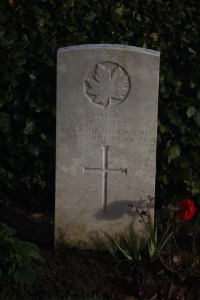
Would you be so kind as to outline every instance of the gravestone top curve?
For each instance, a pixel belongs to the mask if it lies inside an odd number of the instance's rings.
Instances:
[[[100,49],[113,50],[111,49],[118,50],[124,50],[133,52],[134,51],[136,53],[145,53],[149,55],[153,55],[159,57],[160,57],[160,52],[154,50],[138,47],[126,45],[114,44],[86,44],[84,45],[79,45],[71,46],[60,48],[58,50],[58,54],[62,52],[71,51],[81,50]]]

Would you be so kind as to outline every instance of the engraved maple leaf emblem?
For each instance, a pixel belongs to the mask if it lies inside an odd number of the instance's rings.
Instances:
[[[124,101],[129,93],[130,85],[129,78],[127,72],[120,66],[114,63],[108,62],[104,62],[96,65],[93,72],[93,76],[89,77],[85,79],[85,90],[88,97],[93,103],[99,106],[106,107],[112,104],[115,105],[120,103]]]

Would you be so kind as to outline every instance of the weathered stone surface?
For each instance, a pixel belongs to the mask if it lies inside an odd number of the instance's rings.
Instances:
[[[57,130],[56,163],[56,201],[55,234],[56,240],[63,239],[70,245],[76,246],[84,242],[89,247],[99,242],[102,231],[114,237],[122,234],[127,231],[130,225],[141,235],[144,229],[130,206],[136,204],[145,207],[148,201],[148,196],[154,197],[155,183],[156,151],[158,91],[159,73],[159,52],[129,46],[115,45],[85,45],[58,49],[57,79]],[[153,218],[153,208],[151,212]]]

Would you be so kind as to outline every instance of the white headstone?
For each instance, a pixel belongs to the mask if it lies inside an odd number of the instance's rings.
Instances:
[[[101,240],[102,231],[113,237],[119,236],[128,230],[131,224],[138,234],[143,234],[143,228],[131,206],[135,204],[145,208],[149,197],[154,197],[155,187],[157,120],[158,88],[159,82],[159,52],[130,46],[114,45],[82,45],[58,49],[57,76],[57,128],[56,157],[56,202],[55,225],[55,237],[56,241],[61,239],[71,246],[77,246],[83,243],[88,247],[92,247]],[[155,210],[151,209],[152,218]]]

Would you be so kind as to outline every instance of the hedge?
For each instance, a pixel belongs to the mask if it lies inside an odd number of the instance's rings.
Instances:
[[[41,207],[54,202],[55,154],[55,114],[56,92],[56,53],[58,48],[71,45],[98,43],[110,43],[132,45],[156,50],[161,52],[157,161],[157,193],[158,204],[166,204],[184,197],[192,197],[200,201],[200,156],[199,152],[200,140],[200,61],[199,57],[200,49],[200,35],[199,31],[200,17],[200,2],[193,0],[176,0],[172,1],[156,0],[121,0],[117,1],[109,0],[37,0],[33,1],[19,0],[1,0],[0,5],[0,76],[1,80],[0,91],[0,134],[1,140],[0,171],[1,197],[11,198],[37,207]]]

